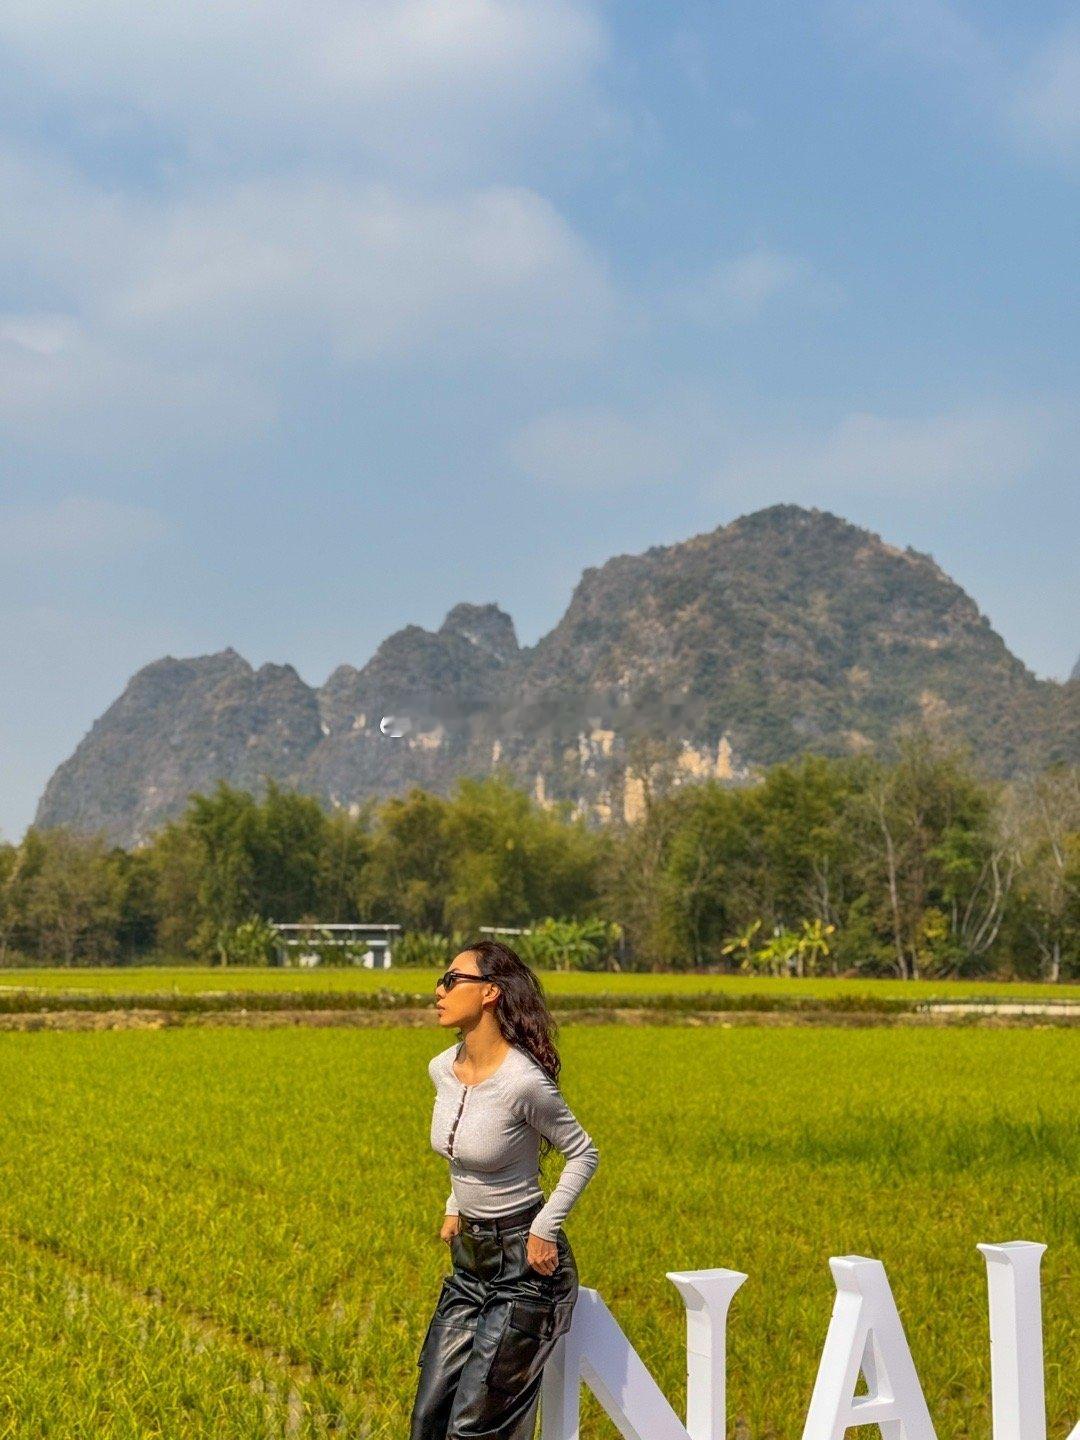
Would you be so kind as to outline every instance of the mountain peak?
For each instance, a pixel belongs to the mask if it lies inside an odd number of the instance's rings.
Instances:
[[[447,613],[438,633],[458,635],[502,664],[506,664],[518,654],[519,646],[513,621],[510,615],[493,603],[483,604],[458,603]]]

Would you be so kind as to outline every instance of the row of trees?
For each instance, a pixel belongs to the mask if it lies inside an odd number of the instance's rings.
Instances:
[[[543,809],[504,779],[461,780],[448,798],[417,790],[350,815],[270,784],[261,799],[223,784],[211,795],[192,797],[185,814],[133,852],[63,830],[29,830],[18,845],[0,845],[0,962],[97,963],[154,956],[224,962],[237,956],[236,939],[254,919],[395,922],[416,938],[402,954],[438,953],[483,925],[525,926],[551,916],[538,956],[588,967],[599,952],[580,925],[558,930],[559,921],[616,924],[623,967],[716,967],[823,973],[868,972],[906,977],[985,974],[1061,977],[1080,975],[1080,769],[1065,767],[1008,786],[979,778],[967,757],[924,732],[905,739],[896,759],[811,757],[771,769],[756,786],[647,786],[643,816],[633,824],[591,829],[559,808]]]
[[[744,968],[775,968],[782,959],[803,973],[863,970],[903,977],[986,974],[1040,975],[1053,981],[1080,972],[1080,768],[1061,768],[1008,786],[980,780],[962,752],[922,732],[907,737],[894,764],[863,756],[843,761],[809,756],[797,765],[776,766],[758,786],[734,790],[710,785],[683,788],[650,807],[642,823],[627,834],[610,899],[639,948],[660,962],[702,964],[722,955],[741,959]]]

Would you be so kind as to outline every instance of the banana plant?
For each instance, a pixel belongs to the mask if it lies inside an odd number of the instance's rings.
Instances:
[[[802,921],[796,951],[799,976],[817,974],[819,961],[832,953],[827,938],[837,930],[834,924],[825,924],[818,918]]]
[[[721,953],[725,955],[739,955],[739,969],[744,973],[749,973],[755,968],[753,962],[753,946],[754,938],[763,923],[761,919],[757,919],[747,926],[740,932],[726,941],[721,947]]]

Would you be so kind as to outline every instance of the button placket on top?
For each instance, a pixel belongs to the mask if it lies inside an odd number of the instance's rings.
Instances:
[[[454,1140],[457,1130],[466,1102],[469,1087],[463,1085],[461,1101],[448,1137],[448,1155],[452,1158]]]

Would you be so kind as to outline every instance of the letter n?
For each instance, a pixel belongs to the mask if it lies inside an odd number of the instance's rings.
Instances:
[[[687,1422],[684,1426],[597,1291],[580,1286],[570,1330],[559,1340],[546,1366],[541,1395],[541,1440],[580,1440],[580,1386],[587,1385],[626,1440],[725,1440],[725,1370],[727,1317],[731,1299],[748,1276],[738,1271],[719,1269],[666,1273],[682,1295],[687,1314]]]

